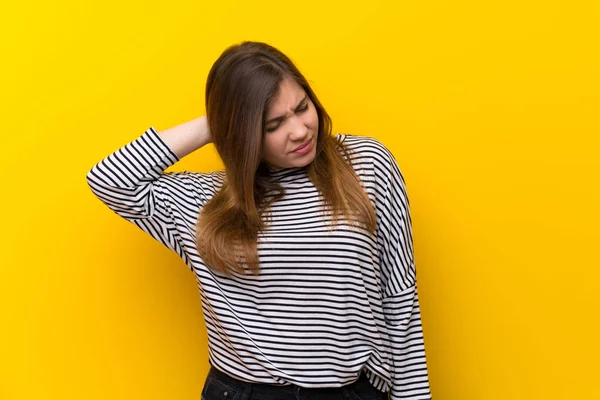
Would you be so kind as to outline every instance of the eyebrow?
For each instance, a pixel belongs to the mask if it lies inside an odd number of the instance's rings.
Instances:
[[[275,117],[268,120],[265,124],[270,124],[270,123],[278,121],[283,120],[286,118],[286,115],[282,115],[282,116]],[[308,96],[307,94],[306,94],[303,99],[299,102],[296,108],[297,109],[307,100]]]

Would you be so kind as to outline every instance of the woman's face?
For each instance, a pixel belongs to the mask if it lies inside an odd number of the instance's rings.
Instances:
[[[284,79],[280,85],[279,92],[267,112],[263,142],[263,160],[274,170],[282,168],[297,167],[302,167],[307,165],[315,159],[318,130],[318,115],[314,105],[303,88],[291,79]],[[304,149],[296,150],[301,145],[308,143]]]

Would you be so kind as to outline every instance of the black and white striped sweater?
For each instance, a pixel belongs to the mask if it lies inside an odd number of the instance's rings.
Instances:
[[[200,209],[219,189],[225,177],[224,170],[210,173],[164,171],[180,160],[151,126],[139,137],[101,160],[87,173],[87,181],[94,194],[118,215],[131,222],[177,253],[196,276],[201,297],[209,343],[209,361],[214,367],[240,380],[278,385],[295,384],[304,387],[336,387],[352,383],[364,369],[372,384],[383,392],[389,391],[391,399],[431,399],[417,291],[409,205],[402,174],[391,152],[375,138],[336,133],[335,139],[344,142],[353,153],[354,168],[376,210],[377,228],[375,236],[341,220],[333,232],[328,229],[330,216],[321,212],[323,205],[315,187],[307,177],[304,168],[286,168],[274,171],[272,175],[286,190],[285,197],[273,204],[270,225],[258,235],[258,248],[261,271],[260,276],[246,276],[235,273],[230,278],[207,269],[196,249],[195,228]]]

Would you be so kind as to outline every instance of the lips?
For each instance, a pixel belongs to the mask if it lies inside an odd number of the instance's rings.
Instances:
[[[301,150],[310,144],[310,143],[312,139],[310,140],[309,140],[303,144],[294,149],[293,152],[295,152],[299,150]]]

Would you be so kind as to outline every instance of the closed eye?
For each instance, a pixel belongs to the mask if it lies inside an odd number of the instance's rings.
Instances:
[[[303,107],[299,108],[296,109],[296,113],[302,113],[308,110],[309,106],[309,104],[310,103],[306,102]],[[271,127],[266,130],[268,133],[273,132],[277,130],[281,124],[277,124],[277,125]]]
[[[307,110],[309,106],[307,102],[305,105],[305,106],[300,109],[297,110],[297,112],[303,112]]]

